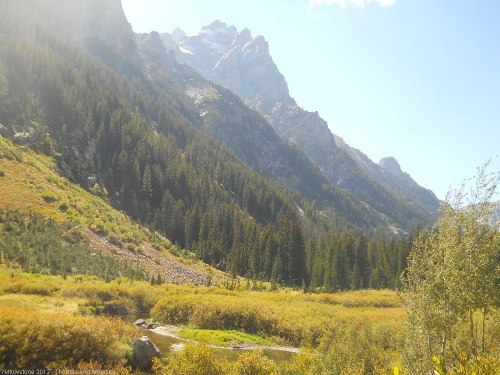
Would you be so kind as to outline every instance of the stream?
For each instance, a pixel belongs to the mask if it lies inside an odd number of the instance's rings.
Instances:
[[[171,351],[172,345],[186,344],[190,340],[165,335],[151,331],[142,327],[137,327],[141,332],[144,335],[150,338],[155,344],[164,356],[168,355]],[[278,364],[284,361],[288,361],[295,353],[291,351],[272,348],[274,349],[264,349],[267,356]],[[224,358],[230,361],[235,361],[242,350],[221,348],[213,348],[216,358]],[[132,324],[138,319],[148,319],[149,316],[142,314],[129,314],[125,315],[118,315],[125,323]],[[250,349],[241,349],[245,351]]]

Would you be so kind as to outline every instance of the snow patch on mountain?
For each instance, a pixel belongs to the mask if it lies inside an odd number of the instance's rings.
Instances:
[[[193,55],[193,52],[185,48],[186,46],[184,47],[179,47],[180,51],[185,54],[189,54]]]
[[[220,55],[224,55],[227,51],[227,46],[225,46],[219,43],[215,42],[212,41],[208,39],[204,39],[204,42],[211,47],[214,51]]]

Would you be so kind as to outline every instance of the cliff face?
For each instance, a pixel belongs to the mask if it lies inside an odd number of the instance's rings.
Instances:
[[[278,102],[290,104],[295,104],[294,100],[290,97],[285,77],[280,73],[269,52],[268,42],[261,36],[253,37],[248,29],[238,32],[234,26],[228,26],[224,23],[217,20],[197,34],[188,37],[178,28],[170,34],[162,34],[161,36],[167,48],[174,49],[178,60],[191,66],[206,78],[229,88],[245,101],[253,103],[252,108],[265,108],[269,110]],[[175,42],[177,46],[173,46],[171,42]]]
[[[349,146],[344,142],[342,138],[335,136],[335,141],[339,148],[340,148],[353,159],[363,172],[376,181],[386,186],[412,204],[415,208],[432,217],[436,217],[440,202],[432,191],[421,186],[411,178],[409,174],[403,171],[395,158],[391,157],[384,158],[377,164],[372,161],[363,153],[359,150]]]
[[[401,170],[401,167],[397,161],[394,157],[386,157],[382,159],[381,159],[378,164],[393,175],[409,183],[415,183],[415,182],[410,176],[410,175],[406,173]]]

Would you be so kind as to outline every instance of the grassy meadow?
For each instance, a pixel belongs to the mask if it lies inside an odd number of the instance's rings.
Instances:
[[[301,347],[302,352],[294,357],[294,362],[271,367],[283,373],[286,366],[299,366],[296,361],[314,361],[315,366],[343,369],[347,365],[389,371],[398,364],[398,350],[401,340],[405,313],[394,293],[389,291],[363,291],[331,295],[323,294],[305,294],[295,290],[255,291],[244,289],[227,290],[222,284],[210,287],[169,284],[155,285],[145,282],[119,279],[109,282],[94,276],[71,275],[67,277],[25,273],[13,268],[7,269],[3,264],[0,276],[0,325],[2,329],[0,336],[0,362],[7,368],[83,366],[90,363],[126,370],[131,356],[129,346],[133,339],[142,335],[137,329],[102,313],[114,313],[117,306],[125,306],[131,311],[150,312],[154,320],[166,325],[173,324],[181,327],[180,336],[209,344],[226,346],[245,343],[269,346],[277,345]],[[52,356],[31,354],[33,347],[51,351]],[[30,337],[29,345],[17,346],[15,337]],[[156,370],[167,372],[165,363]],[[203,350],[210,352],[210,348],[203,346]],[[200,345],[191,350],[202,350]],[[80,340],[88,344],[81,347]]]

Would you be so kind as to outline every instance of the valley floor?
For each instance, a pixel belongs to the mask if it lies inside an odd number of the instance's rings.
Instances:
[[[263,291],[247,290],[242,284],[238,289],[228,290],[224,285],[202,286],[172,284],[152,285],[148,283],[120,278],[108,283],[94,276],[54,276],[24,273],[3,264],[0,273],[0,342],[0,362],[6,368],[61,368],[82,367],[89,363],[103,367],[124,368],[131,362],[130,343],[145,332],[131,324],[109,316],[120,309],[151,314],[153,320],[165,325],[177,325],[181,329],[176,335],[202,344],[193,348],[187,343],[184,354],[196,349],[211,350],[207,345],[227,347],[251,347],[263,349],[280,346],[295,346],[303,349],[289,361],[277,365],[273,362],[272,368],[286,374],[285,367],[304,365],[303,361],[320,366],[334,352],[335,368],[372,363],[389,371],[398,363],[398,352],[405,315],[394,292],[386,291],[364,291],[334,294],[306,294],[293,290]],[[179,354],[168,355],[159,372],[168,373],[168,366]],[[18,344],[21,337],[30,338],[29,344]],[[82,339],[89,347],[81,348]],[[263,359],[267,358],[263,352],[258,351]],[[242,356],[251,356],[245,350]],[[48,353],[40,357],[37,352]],[[237,366],[238,359],[230,366]]]

